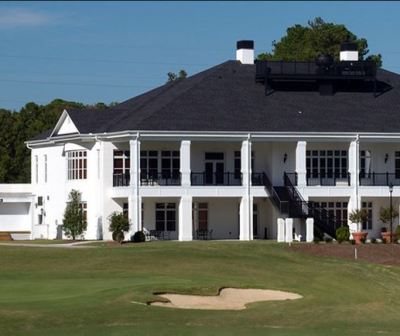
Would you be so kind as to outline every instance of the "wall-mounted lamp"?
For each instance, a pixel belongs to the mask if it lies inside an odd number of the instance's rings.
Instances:
[[[284,154],[283,162],[286,163],[287,159],[287,153]]]
[[[387,154],[386,152],[384,162],[387,163],[389,155],[388,156],[388,152]]]

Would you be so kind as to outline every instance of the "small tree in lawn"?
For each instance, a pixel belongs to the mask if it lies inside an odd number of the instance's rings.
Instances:
[[[87,226],[86,220],[83,217],[82,207],[80,206],[81,200],[81,195],[79,191],[75,190],[71,190],[69,195],[69,199],[64,213],[63,224],[63,230],[67,236],[71,237],[74,241],[76,237],[80,235],[86,230]]]
[[[124,239],[124,233],[129,231],[129,220],[123,213],[119,212],[114,212],[110,215],[109,219],[110,223],[109,229],[111,233],[112,231],[112,240],[117,241],[121,244]]]
[[[350,221],[357,224],[357,231],[360,232],[362,231],[362,222],[366,220],[368,215],[365,209],[359,209],[352,211],[349,216]]]
[[[399,215],[398,211],[392,207],[392,213],[390,213],[391,211],[390,207],[384,208],[385,207],[381,207],[380,212],[380,219],[385,226],[386,229],[388,229],[387,225],[391,222],[390,221],[398,217]]]

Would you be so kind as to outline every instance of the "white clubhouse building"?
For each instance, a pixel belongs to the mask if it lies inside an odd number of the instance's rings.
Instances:
[[[191,240],[198,239],[282,239],[283,231],[278,230],[286,218],[286,228],[293,226],[293,231],[285,233],[295,239],[312,240],[312,227],[333,236],[337,227],[349,224],[351,231],[356,229],[348,219],[348,214],[355,209],[366,208],[369,219],[363,223],[363,230],[369,232],[369,238],[380,236],[382,224],[379,219],[379,208],[389,206],[389,185],[393,185],[393,206],[399,209],[400,185],[400,75],[376,67],[370,62],[360,61],[352,43],[343,44],[339,62],[322,58],[317,62],[255,62],[253,41],[238,41],[235,61],[228,61],[193,76],[170,83],[105,110],[65,110],[53,129],[26,142],[31,151],[32,172],[30,185],[0,185],[0,231],[11,232],[14,239],[61,238],[63,215],[70,191],[74,189],[81,191],[82,207],[88,224],[84,239],[111,239],[108,218],[113,211],[125,212],[132,223],[127,240],[137,231],[144,230],[161,239]]]

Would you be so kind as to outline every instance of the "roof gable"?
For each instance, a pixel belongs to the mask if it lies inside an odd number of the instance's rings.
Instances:
[[[80,133],[78,129],[68,113],[67,110],[64,110],[50,136],[70,134],[79,133]]]

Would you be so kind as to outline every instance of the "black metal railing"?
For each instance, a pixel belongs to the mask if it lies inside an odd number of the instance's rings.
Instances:
[[[261,185],[265,187],[265,188],[268,192],[274,204],[279,210],[280,212],[285,214],[289,212],[289,204],[287,201],[283,200],[279,197],[279,195],[273,186],[268,176],[265,172],[261,172],[263,173],[252,173],[252,185]]]
[[[350,173],[346,172],[341,172],[343,173],[312,173],[307,175],[307,185],[310,186],[314,186],[318,185],[323,186],[335,186],[339,184],[347,184],[349,187],[351,183],[350,178]]]
[[[371,61],[348,61],[334,62],[327,67],[325,66],[319,66],[315,61],[258,61],[256,64],[256,81],[259,82],[263,81],[267,78],[287,78],[322,79],[330,78],[333,79],[358,79],[375,78],[376,74],[376,63]]]
[[[360,173],[359,177],[359,181],[360,185],[365,186],[390,186],[388,185],[400,186],[400,176],[399,174],[391,173],[385,172],[387,173],[377,173],[373,172],[371,173]]]
[[[287,177],[290,181],[292,185],[297,186],[298,184],[298,175],[295,171],[294,173],[286,173],[286,179]]]
[[[113,176],[113,186],[116,187],[120,187],[129,186],[130,182],[130,176],[129,172],[127,173],[114,173]]]
[[[238,186],[242,185],[242,174],[227,172],[212,172],[214,173],[206,172],[191,172],[191,185],[202,186],[212,185],[233,186]]]
[[[174,172],[166,171],[168,172],[155,173],[141,172],[140,177],[140,184],[143,186],[177,186],[181,185],[181,173],[179,172]]]
[[[252,172],[251,177],[251,182],[252,186],[264,186],[265,184],[265,178],[266,174],[263,172],[260,173],[256,172]]]
[[[284,183],[287,188],[289,193],[290,209],[289,214],[294,217],[314,217],[314,225],[318,228],[323,232],[335,238],[336,236],[336,229],[344,224],[339,220],[326,209],[324,208],[317,208],[308,202],[306,202],[296,188],[292,183],[288,175],[284,172]]]

